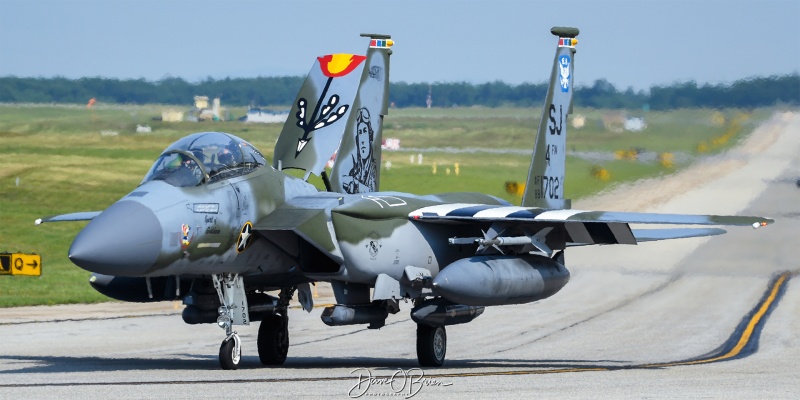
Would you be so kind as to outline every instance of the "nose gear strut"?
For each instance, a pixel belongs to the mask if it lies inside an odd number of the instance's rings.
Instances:
[[[220,300],[221,305],[218,310],[217,324],[226,331],[226,337],[220,346],[219,359],[221,367],[226,370],[237,369],[241,358],[241,341],[236,331],[233,331],[232,325],[249,325],[249,315],[246,295],[242,277],[237,274],[227,274],[211,275],[212,281]]]

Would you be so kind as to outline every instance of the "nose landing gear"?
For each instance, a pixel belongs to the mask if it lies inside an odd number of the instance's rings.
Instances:
[[[241,357],[241,341],[236,332],[232,332],[221,344],[219,354],[219,359],[222,369],[227,370],[233,370],[238,368]]]
[[[241,360],[241,341],[237,333],[232,328],[233,324],[242,325],[249,325],[249,315],[245,290],[242,277],[237,274],[212,275],[212,281],[219,297],[221,305],[218,310],[217,324],[226,331],[226,338],[220,346],[219,358],[221,369],[230,370],[237,369]]]

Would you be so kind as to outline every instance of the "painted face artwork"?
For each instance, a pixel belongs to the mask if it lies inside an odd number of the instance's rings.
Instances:
[[[369,130],[369,124],[360,121],[357,125],[357,143],[360,157],[362,160],[366,159],[370,156],[371,144]]]

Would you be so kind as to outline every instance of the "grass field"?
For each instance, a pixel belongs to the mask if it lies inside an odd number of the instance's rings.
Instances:
[[[38,105],[0,105],[0,218],[0,252],[41,253],[44,267],[42,277],[0,276],[0,307],[28,305],[107,301],[105,297],[91,289],[87,282],[89,273],[71,264],[67,258],[67,251],[72,240],[85,223],[55,223],[34,227],[34,219],[47,215],[103,209],[135,188],[163,149],[184,135],[200,131],[225,131],[244,138],[260,149],[270,160],[273,147],[281,128],[280,124],[246,124],[237,122],[169,123],[152,120],[167,106],[98,106],[90,110],[82,106]],[[494,109],[477,107],[449,109],[393,109],[385,119],[384,137],[399,138],[403,148],[510,149],[508,153],[425,151],[422,165],[415,163],[420,150],[384,152],[383,161],[391,161],[391,168],[382,172],[381,189],[422,194],[455,191],[472,191],[493,194],[518,204],[520,198],[505,192],[505,181],[525,181],[540,109],[506,108]],[[587,120],[583,128],[569,130],[568,149],[572,152],[590,151],[611,153],[636,148],[660,153],[681,152],[696,157],[724,150],[739,140],[770,114],[770,109],[751,112],[702,110],[638,113],[646,117],[648,129],[638,133],[608,131],[602,124],[616,113],[595,110],[575,110]],[[616,183],[672,172],[682,164],[671,167],[631,160],[610,160],[600,164],[568,155],[565,189],[568,198],[579,198],[601,191]],[[135,134],[136,124],[148,124],[153,133]],[[601,180],[591,174],[599,168],[607,170],[609,180]],[[116,136],[102,135],[103,130],[118,132]],[[244,109],[230,110],[235,115],[244,113]]]

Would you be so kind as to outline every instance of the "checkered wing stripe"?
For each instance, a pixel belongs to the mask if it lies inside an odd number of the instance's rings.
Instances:
[[[503,206],[472,204],[443,204],[421,208],[410,213],[409,218],[416,220],[476,220],[493,221],[497,220],[510,221],[569,222],[619,224],[662,224],[685,225],[733,225],[744,226],[756,224],[770,224],[774,220],[760,217],[674,214],[590,211],[569,209],[553,210],[512,206]]]
[[[528,208],[508,206],[462,204],[455,207],[451,206],[433,206],[420,209],[409,214],[410,219],[440,219],[455,220],[459,219],[482,220],[533,220],[538,216],[546,212],[546,210],[535,208]]]

